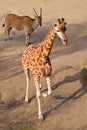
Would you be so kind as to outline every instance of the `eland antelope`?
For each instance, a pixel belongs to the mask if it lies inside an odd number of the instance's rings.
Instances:
[[[24,30],[26,38],[26,45],[29,45],[29,41],[30,35],[39,25],[42,26],[42,8],[40,8],[40,14],[39,16],[34,8],[33,8],[35,15],[34,14],[35,18],[32,18],[28,16],[19,16],[15,14],[9,14],[5,17],[5,21],[3,25],[1,26],[5,27],[5,40],[10,39],[11,39],[10,34],[11,29],[14,28],[17,30]]]

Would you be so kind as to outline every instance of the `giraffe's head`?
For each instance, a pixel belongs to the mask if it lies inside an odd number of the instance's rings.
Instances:
[[[58,19],[58,22],[54,24],[55,33],[60,37],[58,38],[61,38],[63,45],[67,45],[67,38],[65,33],[66,29],[66,25],[65,27],[66,23],[64,18],[60,19]]]

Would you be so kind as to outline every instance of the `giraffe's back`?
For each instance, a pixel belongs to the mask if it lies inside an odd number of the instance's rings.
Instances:
[[[45,75],[46,72],[45,71],[44,59],[42,57],[42,46],[34,45],[32,45],[28,47],[24,52],[22,56],[22,64],[24,68],[29,68],[33,73],[34,74],[41,76],[41,75]]]
[[[22,56],[22,64],[24,68],[27,68],[32,71],[33,74],[36,75],[41,76],[50,75],[52,70],[50,61],[49,57],[45,58],[43,56],[43,46],[41,43],[39,47],[38,45],[39,44],[35,45],[32,45],[27,48],[24,52]]]

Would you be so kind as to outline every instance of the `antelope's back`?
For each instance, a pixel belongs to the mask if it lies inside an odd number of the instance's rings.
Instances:
[[[24,29],[25,26],[30,27],[32,26],[33,20],[33,19],[28,16],[20,16],[13,14],[8,14],[5,19],[6,26],[9,27],[11,26],[12,27],[18,30],[20,30]]]

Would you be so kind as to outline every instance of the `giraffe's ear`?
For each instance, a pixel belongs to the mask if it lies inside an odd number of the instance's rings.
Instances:
[[[62,18],[62,24],[63,22],[65,26],[67,23],[67,21],[66,23],[64,18]]]
[[[61,21],[58,17],[58,24],[62,23],[61,22]]]
[[[65,21],[64,17],[63,19],[62,17],[62,21]]]
[[[58,18],[58,22],[60,22],[60,18]]]

